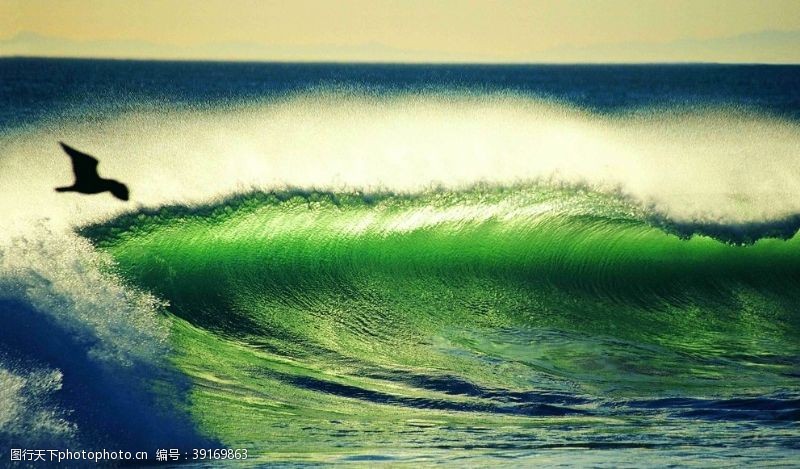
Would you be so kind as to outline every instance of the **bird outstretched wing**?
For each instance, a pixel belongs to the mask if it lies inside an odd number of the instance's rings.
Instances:
[[[99,175],[97,170],[98,160],[91,156],[75,149],[62,142],[59,142],[65,152],[70,156],[76,181],[85,180],[93,181],[99,178]]]

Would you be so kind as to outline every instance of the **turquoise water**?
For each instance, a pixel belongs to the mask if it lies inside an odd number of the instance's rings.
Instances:
[[[765,239],[750,245],[733,245],[699,234],[684,240],[644,221],[642,211],[623,200],[586,191],[534,185],[501,189],[488,186],[460,192],[442,191],[410,196],[285,192],[252,194],[200,210],[165,209],[86,229],[85,234],[117,260],[121,276],[167,300],[177,367],[195,381],[190,412],[229,446],[250,446],[271,458],[334,461],[358,455],[390,460],[459,459],[455,454],[434,454],[442,450],[470,450],[470,458],[486,463],[510,450],[522,458],[540,458],[542,449],[647,449],[676,454],[688,448],[717,448],[699,459],[734,455],[758,460],[777,457],[764,449],[791,451],[796,441],[798,325],[798,241]],[[743,445],[742,436],[758,425],[760,438]]]

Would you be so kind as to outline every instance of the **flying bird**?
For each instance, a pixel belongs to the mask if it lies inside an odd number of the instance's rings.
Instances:
[[[77,192],[87,194],[95,194],[108,191],[117,198],[124,201],[129,200],[129,191],[126,185],[116,180],[101,178],[97,172],[98,160],[92,156],[79,151],[69,146],[62,142],[59,142],[64,151],[68,154],[71,159],[75,180],[72,186],[62,187],[58,187],[54,190],[58,192]]]

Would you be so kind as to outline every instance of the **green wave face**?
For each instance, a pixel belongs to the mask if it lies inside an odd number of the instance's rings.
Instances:
[[[628,448],[649,440],[674,449],[702,438],[741,447],[738,420],[723,413],[725,400],[757,397],[764,399],[745,420],[758,421],[758,410],[796,396],[800,342],[800,247],[797,239],[761,239],[750,245],[733,245],[699,234],[684,240],[648,222],[648,213],[620,198],[578,189],[530,185],[507,188],[480,187],[459,191],[435,191],[413,196],[285,192],[244,196],[211,207],[192,209],[164,208],[84,229],[84,234],[114,256],[123,277],[167,300],[176,365],[194,380],[190,410],[203,429],[231,447],[246,446],[269,456],[331,460],[354,454],[388,454],[393,458],[422,458],[455,448],[469,448],[490,457],[498,447],[536,450],[541,445]]]

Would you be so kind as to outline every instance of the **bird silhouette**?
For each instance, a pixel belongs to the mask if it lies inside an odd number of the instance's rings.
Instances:
[[[129,200],[129,191],[126,185],[116,180],[101,178],[97,172],[98,160],[92,156],[79,151],[69,146],[62,142],[59,142],[64,151],[68,154],[71,159],[75,180],[72,186],[54,188],[58,192],[77,192],[87,194],[95,194],[108,191],[117,198],[124,201]]]

